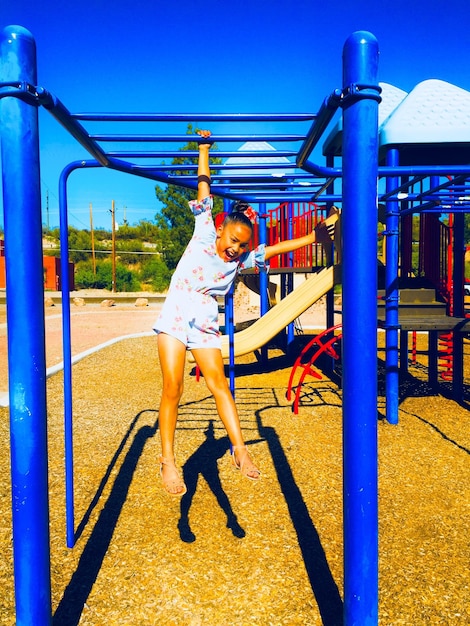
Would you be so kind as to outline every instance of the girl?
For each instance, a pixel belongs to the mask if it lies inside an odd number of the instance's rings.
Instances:
[[[240,270],[254,267],[263,268],[268,260],[274,256],[292,251],[315,242],[315,232],[303,237],[269,246],[261,245],[251,252],[247,249],[254,229],[250,217],[255,215],[253,210],[245,205],[229,214],[221,225],[216,229],[213,222],[211,210],[209,154],[211,142],[199,143],[198,180],[197,200],[189,203],[195,217],[194,233],[173,275],[167,297],[154,329],[158,334],[158,349],[163,381],[163,386],[159,414],[159,427],[161,442],[160,472],[164,489],[172,496],[182,496],[186,491],[186,487],[175,465],[174,442],[179,402],[182,395],[186,350],[191,350],[208,388],[214,397],[218,413],[225,427],[232,446],[232,464],[248,479],[258,481],[261,475],[250,456],[244,442],[237,410],[224,373],[224,363],[221,355],[218,322],[218,306],[216,298],[227,293]],[[210,138],[210,131],[202,130],[197,133],[203,138]]]

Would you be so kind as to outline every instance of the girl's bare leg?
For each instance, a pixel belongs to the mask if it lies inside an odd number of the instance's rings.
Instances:
[[[192,350],[195,359],[197,364],[200,368],[208,388],[214,397],[218,413],[225,427],[231,443],[235,450],[235,459],[238,465],[242,462],[249,465],[250,469],[246,472],[249,477],[255,479],[259,478],[260,473],[255,467],[244,449],[244,440],[241,429],[239,415],[225,376],[223,360],[220,349],[206,348]]]
[[[186,491],[175,466],[171,464],[174,459],[174,443],[179,404],[184,386],[184,373],[186,353],[186,346],[176,338],[160,332],[157,340],[159,357],[163,380],[162,391],[159,413],[159,430],[161,439],[162,457],[171,462],[167,464],[162,464],[162,479],[170,493],[179,494]]]

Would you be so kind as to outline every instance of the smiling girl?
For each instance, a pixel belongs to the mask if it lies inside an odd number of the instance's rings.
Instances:
[[[158,350],[163,381],[162,395],[159,412],[159,428],[162,450],[160,469],[163,487],[172,496],[182,496],[186,491],[186,486],[175,464],[174,443],[179,403],[183,392],[186,351],[190,350],[203,375],[208,388],[214,397],[218,413],[225,427],[232,446],[232,463],[247,479],[259,481],[261,474],[250,457],[242,435],[237,409],[226,379],[220,345],[217,297],[227,294],[240,269],[264,268],[267,261],[274,256],[292,251],[315,242],[315,230],[303,237],[269,246],[260,245],[252,251],[248,250],[253,231],[254,210],[247,205],[238,204],[216,229],[212,216],[212,198],[210,194],[210,170],[209,165],[210,131],[202,130],[197,133],[208,141],[199,143],[197,200],[189,203],[196,220],[193,235],[175,270],[162,311],[153,328],[158,334]]]

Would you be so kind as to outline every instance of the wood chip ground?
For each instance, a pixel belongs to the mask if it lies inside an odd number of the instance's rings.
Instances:
[[[158,469],[159,444],[157,414],[161,384],[154,337],[139,337],[116,343],[80,361],[73,369],[75,474],[76,546],[67,550],[65,539],[62,373],[48,380],[51,559],[54,626],[239,625],[246,626],[341,625],[342,619],[343,578],[342,483],[342,397],[337,385],[328,379],[307,379],[298,416],[294,415],[285,394],[292,361],[276,348],[269,351],[269,364],[261,366],[253,354],[236,361],[236,399],[249,449],[264,475],[258,485],[246,480],[230,467],[227,438],[217,418],[214,404],[202,380],[197,383],[189,365],[177,432],[177,458],[183,469],[189,492],[181,501],[162,492]],[[470,379],[469,362],[470,344],[465,342],[465,398],[461,404],[447,398],[448,384],[437,393],[426,384],[426,359],[423,353],[402,390],[398,426],[378,419],[380,528],[379,613],[381,626],[470,624],[469,536],[470,506]],[[15,624],[12,560],[8,409],[0,409],[0,438],[4,451],[0,460],[0,552],[0,624],[8,626]],[[378,413],[383,417],[384,397],[379,397]]]

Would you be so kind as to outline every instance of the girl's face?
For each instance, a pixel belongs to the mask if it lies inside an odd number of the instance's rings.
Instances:
[[[217,253],[224,262],[228,262],[236,260],[242,254],[247,250],[252,234],[251,228],[239,222],[232,222],[225,225],[221,225],[217,228],[216,233],[217,237],[216,242],[216,249]]]

